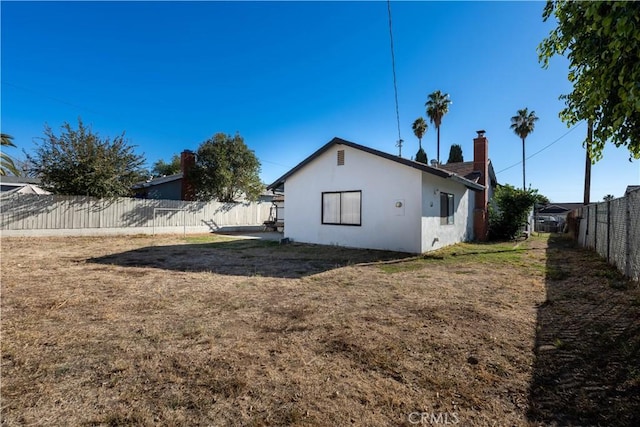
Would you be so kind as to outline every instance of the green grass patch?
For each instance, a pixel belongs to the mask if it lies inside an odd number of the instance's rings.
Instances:
[[[516,267],[527,267],[536,264],[525,258],[525,255],[529,249],[525,242],[497,242],[495,243],[462,243],[447,247],[424,255],[423,260],[427,262],[441,262],[454,264],[473,263],[484,263],[500,265],[508,265]]]
[[[424,261],[420,260],[421,261],[411,261],[380,265],[379,267],[383,272],[391,274],[396,273],[419,270],[426,266]]]
[[[543,272],[545,267],[536,260],[526,256],[527,252],[530,250],[526,242],[497,242],[495,243],[461,243],[424,254],[421,259],[382,265],[378,267],[386,273],[395,273],[418,270],[422,269],[433,263],[463,267],[451,271],[457,274],[471,274],[472,270],[465,269],[463,265],[478,263],[500,266],[509,266],[519,268],[526,268]]]

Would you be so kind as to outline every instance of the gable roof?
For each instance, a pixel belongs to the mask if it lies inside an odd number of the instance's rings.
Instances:
[[[150,179],[152,180],[139,182],[133,185],[132,188],[135,189],[146,188],[182,179],[184,174],[179,173],[177,174],[171,175]]]
[[[30,184],[41,185],[41,179],[36,177],[22,177],[7,175],[0,175],[0,183],[5,184],[20,184],[24,185],[26,184]]]
[[[474,170],[474,161],[468,161],[466,162],[462,162],[448,163],[440,166],[440,168],[444,169],[463,177],[473,181],[477,180],[480,176],[480,172]],[[488,164],[489,174],[490,180],[492,185],[497,185],[497,180],[492,164],[491,160],[489,160],[489,166]]]
[[[583,207],[585,205],[582,203],[551,203],[538,211],[538,213],[563,213]]]
[[[273,191],[282,187],[287,179],[318,157],[334,145],[342,145],[374,155],[436,176],[447,179],[451,179],[475,191],[483,190],[485,187],[473,181],[446,170],[429,166],[425,164],[393,155],[368,147],[335,137],[334,138],[275,181],[266,188]]]

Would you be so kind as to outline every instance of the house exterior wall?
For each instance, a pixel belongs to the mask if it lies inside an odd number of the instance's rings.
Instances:
[[[181,200],[182,192],[182,179],[177,180],[168,182],[156,185],[147,189],[146,192],[146,198],[151,199],[155,199],[159,200],[163,199],[168,200]]]
[[[309,243],[389,250],[417,253],[422,251],[420,228],[422,210],[421,171],[394,162],[350,147],[337,144],[286,179],[285,186],[286,217],[284,235],[294,241]],[[361,226],[322,224],[322,192],[353,191],[361,190]],[[337,150],[345,150],[344,165],[337,166]],[[397,202],[403,206],[396,207]]]
[[[431,175],[423,174],[422,179],[422,207],[421,230],[422,243],[421,252],[426,252],[464,241],[474,240],[473,231],[474,227],[473,220],[475,195],[473,191],[456,182]],[[440,192],[454,194],[454,223],[442,225],[440,215]]]

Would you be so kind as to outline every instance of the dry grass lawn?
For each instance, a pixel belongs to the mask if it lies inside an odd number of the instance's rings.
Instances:
[[[585,343],[615,346],[616,338],[637,330],[640,317],[640,294],[589,253],[566,246],[561,253],[549,249],[546,237],[517,244],[459,245],[423,259],[400,254],[295,244],[285,245],[207,235],[199,236],[76,238],[2,238],[2,356],[1,425],[125,425],[368,426],[429,424],[435,422],[464,425],[634,425],[640,408],[640,368],[626,369],[627,363],[638,363],[639,338],[628,337],[629,347],[608,368],[623,377],[616,396],[624,398],[614,407],[621,423],[611,423],[602,412],[581,420],[580,405],[595,405],[588,392],[578,393],[573,400],[553,383],[559,366],[575,370]],[[615,328],[603,321],[595,338],[571,327],[571,300],[597,301],[601,293],[625,308],[616,312]],[[601,386],[594,396],[616,400],[596,374],[573,387]]]

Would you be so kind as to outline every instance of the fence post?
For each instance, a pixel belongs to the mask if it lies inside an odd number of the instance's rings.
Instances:
[[[597,253],[598,251],[597,245],[598,229],[598,205],[597,203],[593,206],[595,207],[594,234],[594,249]]]
[[[611,222],[611,211],[610,206],[611,202],[609,199],[607,202],[607,262],[610,263],[610,247],[611,241],[610,243]]]
[[[590,209],[588,205],[587,205],[583,207],[583,211],[586,210],[586,225],[585,232],[584,247],[588,247],[589,233],[590,210]]]
[[[631,193],[625,194],[625,261],[625,275],[627,278],[631,278],[631,213],[631,205],[630,201],[631,197]]]

